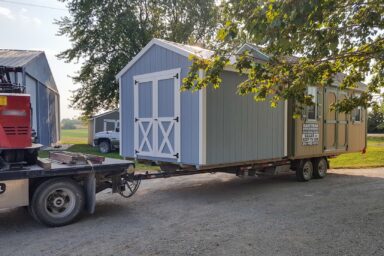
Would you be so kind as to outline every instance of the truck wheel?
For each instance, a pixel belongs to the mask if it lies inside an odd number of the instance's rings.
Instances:
[[[327,169],[328,165],[327,160],[324,158],[318,158],[316,159],[315,159],[313,164],[314,164],[313,176],[316,178],[323,178],[325,177],[327,173]]]
[[[306,159],[302,159],[304,160],[301,160],[298,167],[296,171],[296,176],[298,181],[308,181],[312,178],[313,174],[313,165],[311,161]]]
[[[83,209],[85,204],[84,193],[81,187],[74,181],[68,178],[56,178],[54,179],[48,180],[39,185],[33,194],[30,206],[31,215],[39,222],[48,226],[56,227],[66,225],[74,221]]]
[[[109,153],[111,149],[110,144],[108,141],[101,141],[99,144],[99,151],[102,153]]]

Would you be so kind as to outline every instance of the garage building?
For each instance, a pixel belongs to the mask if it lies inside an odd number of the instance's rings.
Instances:
[[[110,111],[97,115],[94,116],[88,120],[88,142],[91,146],[93,143],[94,134],[104,131],[115,131],[119,126],[119,110],[117,109],[115,110]]]
[[[21,67],[23,72],[17,72],[11,73],[11,81],[26,86],[26,93],[31,96],[31,105],[33,114],[32,123],[32,128],[37,132],[38,142],[45,146],[49,146],[58,142],[60,138],[60,113],[59,106],[60,96],[46,57],[45,53],[42,51],[16,50],[0,49],[0,66],[17,67]]]

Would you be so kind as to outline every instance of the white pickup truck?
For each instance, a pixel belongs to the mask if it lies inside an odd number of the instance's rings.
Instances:
[[[119,128],[117,128],[113,131],[105,131],[99,132],[94,135],[93,144],[96,147],[98,147],[100,152],[103,153],[108,153],[114,150],[118,150],[120,146],[120,135]]]

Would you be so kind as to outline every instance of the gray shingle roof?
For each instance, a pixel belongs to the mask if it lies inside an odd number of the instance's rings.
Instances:
[[[20,50],[16,50],[0,49],[0,66],[22,67],[24,66],[33,59],[39,55],[45,53],[42,51],[38,51]]]

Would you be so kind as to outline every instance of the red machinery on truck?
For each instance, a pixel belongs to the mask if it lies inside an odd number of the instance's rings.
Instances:
[[[23,68],[5,67],[0,65],[0,169],[8,169],[13,165],[25,163],[30,164],[35,164],[37,160],[37,153],[41,145],[32,143],[32,132],[31,121],[32,112],[29,95],[25,94],[25,87],[12,82],[10,78],[10,72],[21,72]]]

